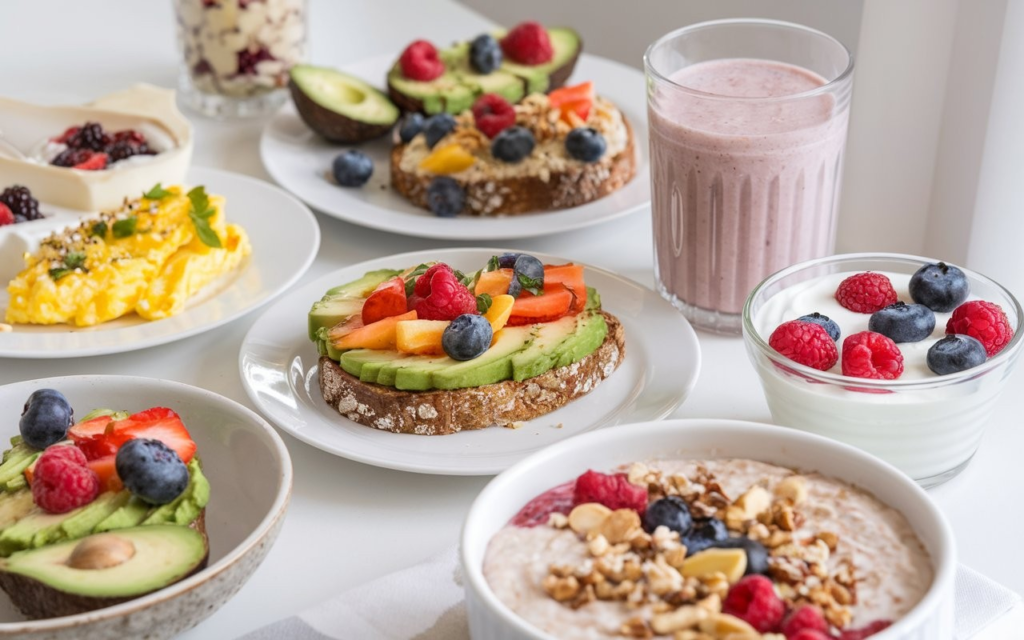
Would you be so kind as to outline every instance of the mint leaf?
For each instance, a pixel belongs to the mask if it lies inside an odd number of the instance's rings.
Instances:
[[[101,221],[94,224],[91,230],[90,234],[92,237],[105,238],[108,230],[108,226],[105,221]]]
[[[86,259],[86,254],[83,252],[71,252],[65,257],[64,264],[68,269],[75,269],[83,266]]]
[[[210,225],[207,219],[201,217],[193,212],[190,212],[190,218],[195,228],[197,235],[203,244],[213,248],[222,248],[222,244],[220,239]]]
[[[416,281],[420,275],[422,275],[429,269],[430,265],[423,263],[421,263],[405,276],[406,279],[405,284],[406,297],[413,295]]]
[[[487,313],[493,302],[492,298],[488,293],[483,293],[476,296],[476,301],[478,312],[482,315]]]
[[[460,283],[467,287],[472,291],[475,287],[478,280],[483,271],[482,269],[468,276],[457,271],[456,274],[459,278]]]
[[[197,186],[189,191],[187,195],[192,206],[192,212],[204,219],[213,214],[206,213],[210,210],[209,199],[203,186]]]
[[[414,292],[416,279],[415,278],[411,278],[405,281],[405,293],[407,298],[413,295]]]
[[[518,273],[518,280],[523,289],[528,291],[536,296],[543,295],[543,280],[532,278],[522,273]]]
[[[73,269],[61,268],[54,268],[49,270],[49,275],[55,282],[67,275],[72,273]]]
[[[154,200],[158,200],[172,194],[172,192],[163,188],[159,182],[147,192],[143,193],[143,197]]]
[[[113,235],[116,238],[122,239],[131,236],[135,233],[138,221],[137,216],[133,216],[114,222],[112,229]]]
[[[499,260],[498,256],[492,256],[489,260],[486,267],[485,271],[490,272],[495,271],[499,269]]]

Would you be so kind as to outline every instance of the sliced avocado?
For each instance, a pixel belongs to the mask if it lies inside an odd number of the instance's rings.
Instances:
[[[414,391],[421,391],[433,388],[432,375],[434,371],[440,370],[448,366],[453,366],[459,362],[445,356],[420,356],[413,359],[384,368],[378,377],[378,383],[396,387],[401,390]]]
[[[384,94],[358,78],[333,69],[302,64],[291,67],[289,78],[289,88],[298,113],[312,130],[330,142],[351,143],[366,141],[387,134],[400,115],[398,107]]]
[[[34,507],[34,503],[31,491],[26,489],[18,491],[0,494],[0,529],[4,529],[10,526],[30,513]]]
[[[90,597],[103,598],[132,597],[153,591],[174,583],[192,573],[204,564],[208,551],[203,535],[187,527],[170,525],[131,528],[14,554],[7,561],[3,567],[4,572],[32,579],[61,592]],[[81,545],[97,546],[112,543],[116,537],[118,543],[128,542],[133,552],[130,557],[118,564],[104,568],[74,568],[73,552]]]
[[[360,279],[329,289],[321,299],[313,304],[308,317],[308,327],[310,340],[315,342],[319,339],[318,332],[321,328],[330,328],[361,310],[363,301],[375,288],[385,281],[401,273],[397,270],[384,269],[368,272],[363,275]]]
[[[448,69],[457,76],[460,82],[471,89],[475,98],[486,93],[498,94],[514,105],[526,96],[526,84],[522,78],[509,72],[498,69],[488,74],[477,73],[470,63],[469,50],[470,42],[461,42],[446,50],[450,55],[442,57],[448,65]]]
[[[394,351],[387,351],[364,349],[356,349],[340,353],[339,363],[342,369],[354,376],[363,379],[363,369],[370,366],[380,365],[404,358],[404,354]],[[364,381],[373,383],[376,379],[375,374],[372,378],[368,376]]]
[[[555,367],[562,367],[576,362],[589,355],[599,348],[607,336],[608,328],[604,316],[598,313],[586,315],[580,315],[577,327],[571,338],[559,345],[556,349],[556,356]]]
[[[597,290],[592,287],[587,287],[587,303],[585,306],[585,311],[596,311],[601,309],[601,297]]]
[[[548,32],[553,50],[553,58],[548,62],[537,65],[525,65],[513,62],[506,58],[499,69],[522,78],[527,84],[527,93],[546,92],[564,85],[571,74],[582,47],[582,42],[578,32],[568,28],[548,28]]]
[[[433,388],[444,389],[452,389],[483,386],[512,378],[512,362],[510,356],[526,348],[535,336],[535,326],[524,327],[507,327],[500,332],[496,341],[484,354],[472,360],[460,362],[433,372],[431,376]]]
[[[16,445],[4,453],[4,460],[0,467],[0,485],[5,485],[20,478],[24,478],[24,472],[39,456],[40,452],[19,441]]]
[[[475,99],[475,94],[471,88],[462,83],[458,75],[448,70],[437,78],[428,82],[415,81],[405,77],[402,73],[400,66],[396,63],[389,72],[387,78],[389,94],[404,111],[422,111],[429,115],[445,112],[457,114],[471,107]]]
[[[141,524],[147,526],[165,524],[172,524],[182,526],[186,526],[192,523],[209,502],[210,490],[209,483],[202,471],[198,459],[193,457],[188,466],[190,473],[190,481],[184,492],[177,498],[168,504],[157,506],[144,519]]]
[[[28,488],[28,481],[24,474],[20,474],[3,485],[3,490],[8,493],[15,492]]]
[[[136,496],[131,496],[129,500],[118,509],[97,524],[93,530],[94,534],[114,530],[138,526],[152,509],[152,506],[146,503]]]
[[[36,507],[15,523],[0,532],[0,556],[6,556],[16,551],[48,545],[62,540],[79,538],[91,533],[95,526],[125,503],[131,495],[126,491],[120,492],[108,492],[101,494],[92,503],[62,514],[52,514]]]
[[[557,349],[567,340],[571,339],[577,328],[577,317],[571,316],[537,326],[536,337],[529,346],[511,357],[513,376],[514,380],[519,381],[539,375],[553,368],[558,358]]]

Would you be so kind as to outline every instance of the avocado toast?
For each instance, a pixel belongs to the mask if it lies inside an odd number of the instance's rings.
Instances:
[[[544,415],[592,391],[620,365],[625,353],[624,329],[615,317],[601,309],[600,294],[586,286],[581,265],[544,265],[532,255],[511,253],[493,257],[481,270],[467,276],[443,263],[422,264],[406,269],[371,271],[356,281],[330,289],[309,313],[309,336],[319,350],[319,387],[326,402],[350,420],[381,430],[422,435],[440,435],[492,426],[509,426]]]
[[[196,446],[176,413],[160,406],[130,415],[109,410],[96,410],[74,425],[73,411],[64,396],[54,389],[41,389],[30,395],[19,423],[21,435],[14,437],[0,464],[0,585],[20,611],[31,618],[47,618],[82,613],[134,599],[173,584],[205,568],[210,547],[205,528],[205,510],[211,490],[196,454]]]

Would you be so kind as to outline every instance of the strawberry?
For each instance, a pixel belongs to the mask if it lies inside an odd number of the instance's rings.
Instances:
[[[403,278],[395,277],[379,285],[367,299],[362,308],[361,318],[364,325],[368,325],[385,318],[400,315],[407,312],[407,298],[405,292],[405,283]]]
[[[11,210],[6,204],[0,203],[0,226],[12,224],[15,222],[14,214]]]
[[[562,114],[561,119],[567,123],[572,124],[568,113],[575,113],[581,120],[586,121],[592,108],[595,97],[593,82],[588,81],[571,87],[564,87],[551,92],[548,97],[551,108],[559,110]]]
[[[176,451],[183,462],[188,463],[195,454],[196,445],[176,412],[169,409],[157,407],[134,414],[122,420],[114,421],[108,415],[75,425],[69,429],[69,436],[82,451],[88,460],[98,460],[115,454],[122,444],[133,438],[146,438],[159,440]]]
[[[108,157],[106,153],[94,153],[85,160],[73,165],[72,168],[82,170],[100,170],[105,169],[107,165]]]

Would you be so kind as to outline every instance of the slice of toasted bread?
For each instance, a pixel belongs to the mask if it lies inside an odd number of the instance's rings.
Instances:
[[[628,136],[626,146],[614,156],[591,164],[576,163],[564,170],[496,179],[460,182],[466,192],[466,203],[462,214],[475,215],[512,215],[547,211],[576,207],[609,195],[625,186],[636,175],[636,154],[634,134],[628,121],[624,119]],[[401,170],[401,161],[405,146],[400,144],[393,148],[391,156],[391,185],[416,206],[427,208],[427,188],[436,176]]]
[[[346,372],[335,362],[322,356],[319,363],[319,379],[321,392],[328,404],[353,421],[385,431],[423,435],[440,435],[492,426],[506,426],[547,414],[592,391],[620,365],[625,355],[625,335],[621,323],[611,314],[602,311],[608,325],[608,336],[596,351],[574,363],[519,382],[510,380],[474,388],[414,392],[363,382]]]
[[[73,615],[112,606],[147,595],[139,594],[135,596],[110,598],[85,596],[63,592],[27,576],[0,571],[0,586],[8,595],[15,606],[26,616],[32,619],[39,619]],[[204,569],[207,565],[209,557],[209,539],[205,528],[205,507],[189,527],[203,534],[207,552],[199,564],[189,573],[179,580],[183,580]],[[109,533],[117,534],[116,530]]]

